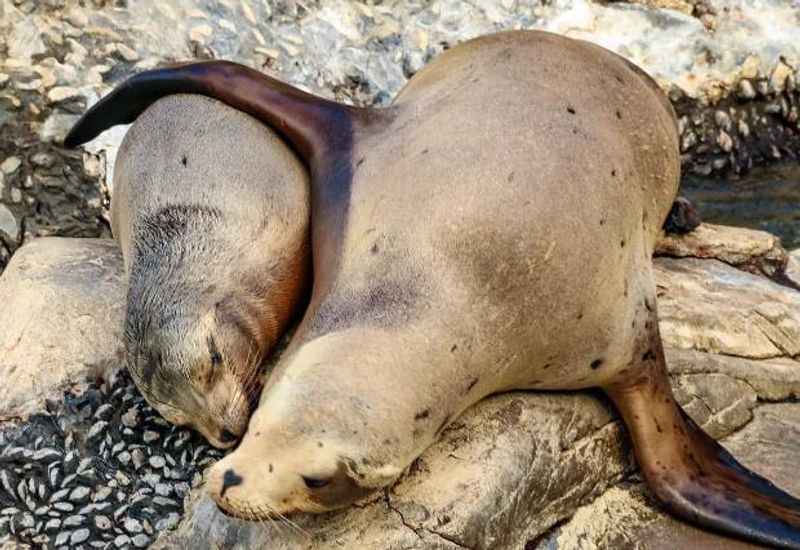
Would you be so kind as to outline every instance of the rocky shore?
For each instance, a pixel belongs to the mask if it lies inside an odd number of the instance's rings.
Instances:
[[[514,393],[489,398],[462,416],[392,489],[345,512],[298,519],[298,526],[242,523],[221,515],[202,491],[202,470],[220,455],[188,431],[170,427],[146,405],[124,372],[121,337],[124,291],[121,257],[109,237],[108,210],[115,153],[126,129],[112,130],[81,151],[65,151],[58,143],[83,110],[132,72],[187,58],[232,58],[319,94],[354,104],[387,104],[406,80],[446,47],[478,35],[510,28],[539,28],[597,42],[624,55],[655,76],[679,114],[684,171],[699,174],[732,174],[760,164],[797,158],[800,44],[795,38],[800,6],[778,0],[639,0],[635,2],[554,0],[532,3],[513,0],[352,2],[343,0],[178,0],[174,2],[107,0],[0,0],[0,451],[0,547],[117,548],[462,548],[588,549],[593,548],[753,548],[673,521],[651,500],[636,471],[621,423],[602,396],[591,393],[552,394]],[[768,233],[705,224],[685,237],[662,239],[656,261],[661,326],[676,394],[691,416],[746,464],[798,495],[800,486],[794,470],[800,451],[800,264]]]
[[[461,416],[392,488],[344,512],[295,518],[297,525],[243,522],[223,516],[203,492],[201,471],[220,456],[187,430],[170,427],[146,405],[122,369],[121,344],[124,291],[120,254],[110,240],[43,238],[23,246],[0,279],[0,302],[13,305],[0,311],[0,487],[0,549],[44,545],[54,548],[245,548],[306,549],[349,548],[421,549],[496,548],[557,549],[634,547],[649,550],[675,548],[753,548],[746,544],[726,540],[669,518],[651,498],[637,473],[622,424],[599,392],[548,393],[516,392],[487,398]],[[744,463],[797,495],[800,485],[794,471],[800,447],[800,259],[787,254],[772,235],[752,230],[703,225],[685,237],[661,239],[655,264],[660,324],[676,396],[690,415]]]

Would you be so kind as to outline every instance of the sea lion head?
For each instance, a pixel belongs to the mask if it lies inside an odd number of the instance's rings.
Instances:
[[[253,397],[260,389],[260,365],[264,351],[261,343],[252,336],[242,332],[226,319],[219,307],[210,306],[202,313],[189,314],[185,311],[166,323],[148,327],[140,334],[131,334],[128,347],[129,369],[135,382],[147,401],[172,424],[190,426],[198,431],[213,445],[220,448],[231,447],[244,433],[252,407]]]
[[[430,412],[418,412],[419,399],[401,388],[409,385],[402,374],[396,378],[398,349],[387,345],[395,336],[363,328],[348,330],[341,338],[337,335],[324,336],[306,344],[282,358],[268,382],[242,441],[235,451],[214,465],[208,473],[207,489],[224,513],[248,519],[264,519],[295,512],[320,513],[345,507],[394,482],[411,462],[434,440],[440,419]],[[433,398],[434,393],[422,391],[421,400]]]
[[[170,422],[195,428],[213,445],[222,448],[232,447],[245,431],[250,413],[261,388],[262,361],[272,350],[281,336],[305,278],[302,257],[293,246],[289,246],[270,236],[256,236],[258,242],[279,244],[273,248],[238,244],[229,238],[237,232],[220,229],[229,227],[223,215],[213,209],[202,207],[171,206],[138,220],[133,232],[133,260],[131,264],[125,326],[125,340],[130,373],[145,399]],[[272,269],[264,257],[271,257],[277,267]],[[280,256],[281,251],[295,259],[287,260]]]
[[[310,196],[307,170],[284,141],[270,128],[239,111],[202,96],[179,95],[162,98],[140,116],[125,137],[116,160],[112,204],[112,230],[123,251],[129,281],[124,329],[126,353],[132,378],[148,402],[170,422],[194,427],[216,447],[232,447],[245,430],[248,418],[260,390],[263,359],[268,356],[297,313],[302,310],[310,278]]]

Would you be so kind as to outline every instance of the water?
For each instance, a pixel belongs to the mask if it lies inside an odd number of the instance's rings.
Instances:
[[[691,201],[698,209],[704,222],[747,227],[764,230],[781,237],[784,247],[789,251],[800,247],[800,164],[784,164],[754,170],[747,175],[737,179],[716,179],[687,176],[682,181],[680,193]]]

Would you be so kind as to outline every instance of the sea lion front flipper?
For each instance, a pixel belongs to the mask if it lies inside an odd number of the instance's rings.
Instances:
[[[641,358],[642,363],[629,371],[639,373],[627,379],[621,379],[604,388],[620,411],[631,435],[637,460],[648,484],[659,500],[672,512],[688,521],[743,538],[780,548],[800,549],[800,500],[775,487],[772,483],[742,466],[720,445],[698,427],[675,401],[668,380],[662,346],[656,333],[648,350]]]
[[[64,141],[65,147],[75,147],[92,139],[111,126],[132,122],[153,103],[165,96],[184,93],[205,95],[246,113],[267,124],[286,139],[306,161],[312,164],[327,152],[341,146],[348,147],[352,132],[353,120],[369,109],[359,109],[314,96],[245,66],[227,61],[206,61],[150,70],[134,75],[118,86],[89,109],[69,132]]]

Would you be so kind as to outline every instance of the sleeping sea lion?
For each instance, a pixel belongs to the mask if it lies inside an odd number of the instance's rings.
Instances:
[[[124,334],[130,374],[149,403],[171,422],[196,428],[216,447],[231,447],[244,432],[261,383],[260,364],[285,331],[309,287],[310,258],[309,235],[309,194],[307,170],[274,131],[251,117],[216,100],[196,95],[178,95],[161,99],[140,116],[123,141],[116,164],[112,202],[112,232],[121,246],[129,282]]]
[[[101,101],[69,135],[71,145],[88,139],[114,123],[131,120],[157,96],[187,91],[211,96],[252,114],[281,133],[307,162],[311,172],[313,283],[311,301],[291,344],[267,382],[241,445],[211,469],[207,488],[223,511],[252,520],[298,511],[321,512],[343,507],[393,482],[460,412],[487,395],[514,389],[561,390],[599,386],[612,398],[629,430],[638,462],[651,491],[674,513],[690,521],[766,544],[800,549],[800,502],[743,466],[691,421],[676,403],[669,384],[659,332],[651,258],[655,240],[675,197],[679,180],[678,134],[673,109],[656,84],[630,62],[596,45],[542,32],[508,32],[472,40],[450,49],[412,78],[390,107],[377,110],[348,107],[301,92],[250,69],[226,62],[201,63],[140,74]]]

